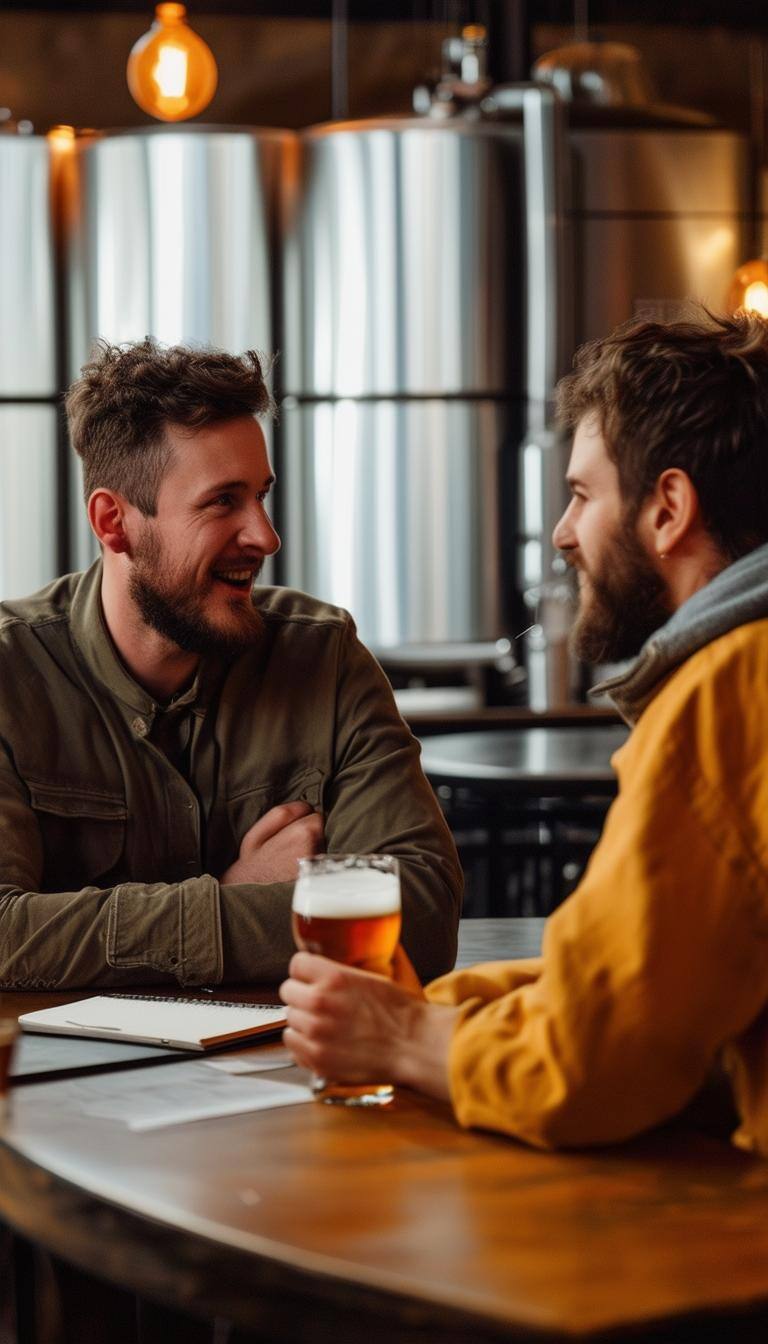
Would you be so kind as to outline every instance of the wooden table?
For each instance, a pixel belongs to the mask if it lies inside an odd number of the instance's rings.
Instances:
[[[224,1317],[276,1344],[318,1344],[364,1340],[374,1344],[489,1344],[493,1341],[640,1341],[644,1344],[747,1344],[768,1338],[768,1166],[679,1124],[626,1146],[579,1154],[541,1154],[498,1136],[460,1131],[446,1107],[403,1091],[390,1109],[364,1112],[310,1105],[198,1123],[139,1135],[117,1123],[83,1115],[79,1078],[19,1087],[0,1145],[0,1216],[19,1232],[81,1267],[98,1270],[116,1284],[211,1318]],[[113,1074],[109,1082],[131,1094],[135,1071]],[[486,929],[495,954],[504,929]],[[523,941],[531,951],[538,931],[530,926]],[[191,1063],[173,1065],[180,1077]]]

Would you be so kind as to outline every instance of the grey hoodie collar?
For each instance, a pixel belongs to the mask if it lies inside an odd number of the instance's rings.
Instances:
[[[607,694],[628,723],[635,722],[670,673],[700,648],[741,625],[768,616],[768,543],[753,551],[727,567],[677,609],[667,622],[646,641],[636,659],[621,673],[592,688],[590,695]]]

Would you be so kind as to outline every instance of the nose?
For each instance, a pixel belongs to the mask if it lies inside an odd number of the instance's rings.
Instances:
[[[559,550],[573,549],[576,545],[576,541],[571,520],[572,503],[570,503],[555,526],[552,535],[552,542],[554,547]]]
[[[281,541],[264,506],[261,501],[254,501],[253,506],[249,508],[241,526],[238,536],[238,540],[241,546],[255,549],[265,556],[273,555],[280,549]]]

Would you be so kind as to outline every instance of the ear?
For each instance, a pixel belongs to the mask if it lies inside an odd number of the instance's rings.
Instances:
[[[650,546],[659,558],[664,558],[689,537],[701,523],[698,494],[688,474],[680,468],[669,468],[660,474],[652,492],[642,511],[645,530]]]
[[[127,503],[119,493],[101,488],[94,491],[89,498],[87,508],[89,521],[94,534],[105,549],[115,554],[130,553],[130,544],[126,529],[126,515],[128,507]]]

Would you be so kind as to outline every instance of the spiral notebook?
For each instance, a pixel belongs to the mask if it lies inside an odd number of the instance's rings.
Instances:
[[[275,1005],[165,998],[161,996],[127,995],[104,995],[20,1015],[19,1024],[24,1031],[119,1040],[200,1052],[230,1042],[277,1031],[285,1025],[285,1008]]]

